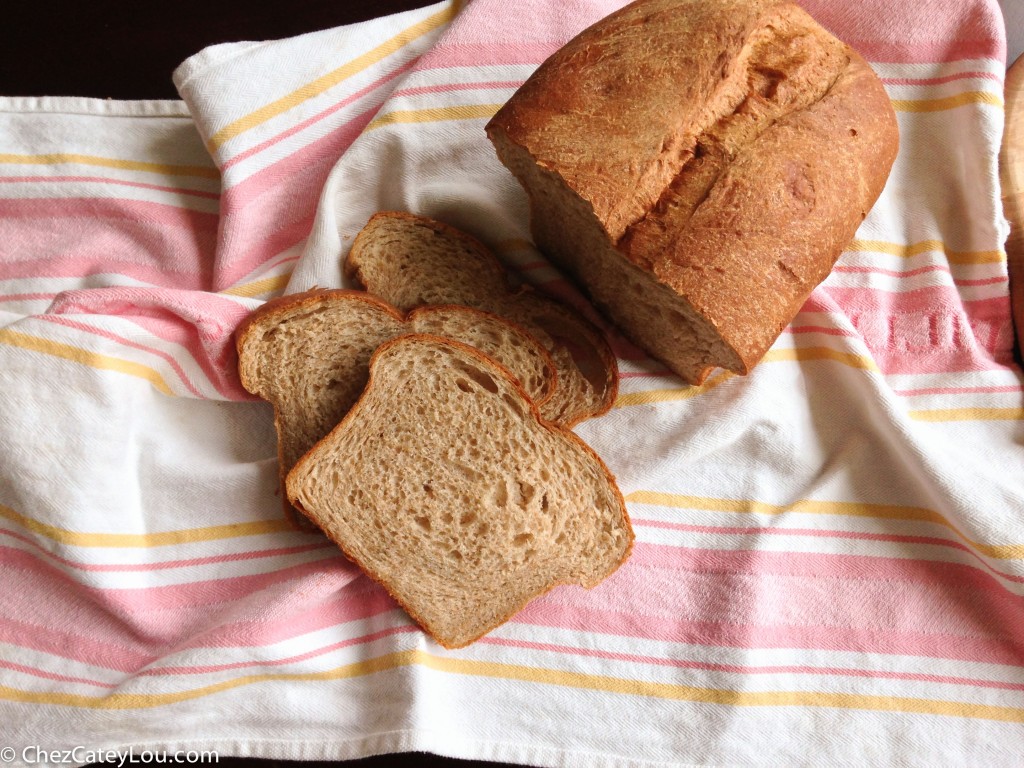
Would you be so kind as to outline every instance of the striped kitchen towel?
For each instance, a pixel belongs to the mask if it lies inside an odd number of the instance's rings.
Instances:
[[[575,304],[584,300],[529,243],[524,194],[485,140],[483,123],[548,54],[622,0],[446,1],[423,9],[285,40],[214,46],[185,61],[174,75],[181,101],[125,102],[45,97],[0,99],[0,743],[0,760],[29,765],[61,749],[83,763],[110,749],[215,751],[219,754],[330,760],[405,749],[542,765],[1019,765],[1024,744],[1024,379],[1014,364],[997,163],[1003,116],[1004,32],[996,0],[939,0],[903,5],[884,1],[805,0],[807,10],[873,62],[896,107],[903,143],[888,187],[831,274],[750,377],[715,374],[701,387],[687,387],[611,331],[621,361],[621,394],[612,413],[577,427],[621,481],[638,538],[632,559],[597,589],[556,589],[469,648],[447,652],[425,637],[396,605],[319,536],[293,531],[280,515],[271,409],[240,390],[231,335],[247,312],[280,293],[343,284],[339,260],[373,211],[398,208],[438,218],[477,234],[526,280]]]

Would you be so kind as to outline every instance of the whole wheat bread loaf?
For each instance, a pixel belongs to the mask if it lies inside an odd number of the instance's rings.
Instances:
[[[488,248],[471,236],[442,222],[403,212],[387,211],[374,214],[358,235],[345,261],[345,274],[373,294],[404,310],[428,304],[451,303],[476,307],[510,319],[528,329],[551,353],[558,371],[559,384],[552,398],[540,407],[546,419],[568,426],[608,411],[617,396],[618,376],[616,360],[603,334],[577,312],[526,287],[512,289],[504,266]]]
[[[898,150],[898,131],[892,106],[879,79],[860,56],[822,28],[796,4],[774,0],[638,0],[587,29],[544,62],[485,127],[500,159],[521,182],[529,197],[533,238],[541,250],[575,277],[626,334],[692,384],[702,382],[715,366],[747,374],[828,273],[881,192]]]
[[[623,499],[609,471],[593,451],[571,432],[543,420],[536,406],[508,370],[469,346],[430,335],[407,335],[385,343],[374,354],[365,393],[336,427],[298,462],[287,477],[288,498],[326,532],[354,562],[389,591],[408,613],[443,646],[454,648],[468,644],[512,616],[531,599],[558,584],[596,585],[627,559],[634,539]]]
[[[557,375],[548,352],[527,331],[497,316],[463,306],[427,306],[404,315],[381,300],[358,290],[316,290],[272,299],[250,315],[240,327],[236,338],[241,382],[248,391],[272,403],[278,439],[279,469],[282,481],[301,456],[336,425],[358,399],[368,379],[370,357],[383,342],[405,333],[426,332],[458,339],[503,363],[518,379],[530,397],[540,404],[548,400],[557,385]],[[292,515],[292,519],[301,523],[305,519]]]

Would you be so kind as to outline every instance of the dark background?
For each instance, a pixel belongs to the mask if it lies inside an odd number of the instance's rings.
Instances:
[[[11,0],[5,3],[0,31],[0,96],[82,96],[118,99],[179,99],[170,76],[179,63],[208,45],[231,41],[276,39],[350,23],[432,4],[431,0],[376,0],[372,3],[347,0],[293,0],[271,2],[231,0],[178,0],[169,3],[162,0],[77,0],[59,3],[52,0]],[[416,753],[403,755],[386,755],[338,764],[347,768],[421,767],[426,768],[467,768],[502,764],[462,761]],[[232,758],[222,758],[219,764],[231,768],[246,766],[269,768],[306,766],[310,763]]]
[[[185,59],[208,45],[224,42],[275,39],[346,24],[432,4],[432,0],[273,0],[175,0],[11,0],[3,3],[3,19],[0,25],[0,95],[84,96],[119,99],[178,98],[170,74]]]

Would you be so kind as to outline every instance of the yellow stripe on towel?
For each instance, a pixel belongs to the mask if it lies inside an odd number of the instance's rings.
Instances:
[[[378,46],[328,73],[255,111],[228,124],[215,133],[209,140],[210,149],[216,150],[232,139],[260,125],[310,99],[315,97],[391,55],[420,37],[449,22],[458,13],[458,2],[452,2],[446,8],[401,32]]]
[[[198,687],[179,691],[139,693],[120,691],[98,695],[45,691],[29,691],[7,686],[0,687],[0,699],[25,703],[96,709],[121,710],[159,707],[196,699],[252,684],[269,683],[320,683],[357,678],[406,667],[416,666],[457,675],[515,681],[528,684],[607,692],[623,695],[731,706],[756,707],[815,707],[937,715],[1012,722],[1024,722],[1024,708],[918,697],[873,695],[801,690],[751,691],[706,687],[515,664],[469,659],[451,655],[436,655],[420,649],[411,649],[386,654],[321,671],[305,673],[270,673],[245,675]]]
[[[1003,108],[1004,102],[999,95],[985,91],[970,91],[943,98],[918,100],[891,100],[894,111],[921,113],[943,111],[956,108],[970,104],[985,104]]]
[[[967,408],[933,409],[912,410],[907,413],[911,419],[928,422],[976,421],[1015,421],[1024,420],[1024,409],[1019,407],[1001,408],[968,407]]]
[[[902,258],[908,258],[932,251],[942,252],[950,264],[973,264],[998,263],[1006,260],[1005,251],[999,250],[975,251],[959,251],[947,250],[945,244],[938,240],[927,240],[910,244],[906,244],[869,240],[854,240],[846,248],[846,252],[871,252],[884,253]]]
[[[294,527],[285,520],[269,520],[146,533],[125,533],[76,531],[47,524],[26,516],[0,504],[0,519],[5,519],[27,530],[63,545],[96,548],[149,548],[193,543],[292,531]]]
[[[28,155],[5,153],[0,153],[0,164],[54,165],[61,164],[76,164],[146,172],[172,176],[186,176],[218,180],[221,178],[218,169],[202,166],[166,164],[73,153],[57,153]]]
[[[386,113],[376,118],[368,124],[366,130],[376,129],[386,125],[402,123],[417,123],[488,118],[492,117],[502,105],[498,104],[483,104],[479,105],[456,105],[447,107],[416,109],[418,110],[398,110]]]
[[[9,329],[0,329],[0,343],[68,360],[97,369],[110,370],[140,378],[150,382],[157,390],[169,396],[175,395],[159,372],[143,364],[93,352],[67,344],[33,336]]]

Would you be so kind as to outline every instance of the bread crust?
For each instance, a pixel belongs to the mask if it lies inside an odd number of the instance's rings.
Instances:
[[[881,193],[898,150],[896,116],[882,84],[861,56],[825,31],[795,4],[773,0],[637,0],[581,33],[541,65],[486,126],[501,159],[516,175],[530,196],[532,229],[538,245],[581,283],[627,335],[690,382],[699,383],[717,365],[744,374],[756,364],[829,271]],[[681,315],[703,339],[696,349],[681,352],[668,324],[650,321],[660,310]],[[652,310],[643,317],[625,304],[645,300]],[[624,279],[638,287],[635,297],[614,289]],[[556,220],[572,221],[568,238]],[[566,209],[551,213],[552,201]]]
[[[607,480],[621,515],[628,542],[621,558],[594,583],[580,584],[585,588],[591,588],[622,566],[630,556],[635,542],[635,536],[623,496],[610,470],[598,454],[576,434],[569,429],[545,420],[536,404],[531,399],[518,380],[507,368],[470,346],[457,341],[430,334],[410,334],[387,341],[378,348],[371,358],[368,390],[375,385],[374,374],[376,360],[395,346],[413,340],[423,340],[459,349],[474,358],[478,363],[507,381],[520,397],[534,419],[540,427],[577,445],[595,461]],[[422,616],[410,605],[393,585],[374,571],[370,564],[361,561],[350,546],[332,531],[325,527],[324,532],[339,548],[347,558],[353,562],[372,580],[381,585],[412,619],[442,646],[449,649],[465,647],[510,619],[520,608],[515,608],[491,622],[477,634],[461,643],[450,643],[432,633]],[[286,485],[289,502],[315,525],[320,526],[315,513],[305,509],[298,497],[295,481],[305,470],[307,465],[317,461],[316,448],[329,442],[335,432],[348,428],[348,424],[357,417],[362,401],[359,401],[345,416],[335,429],[316,444],[295,466],[289,474]],[[558,586],[580,583],[570,579],[549,583],[531,595],[527,600],[532,600]]]

